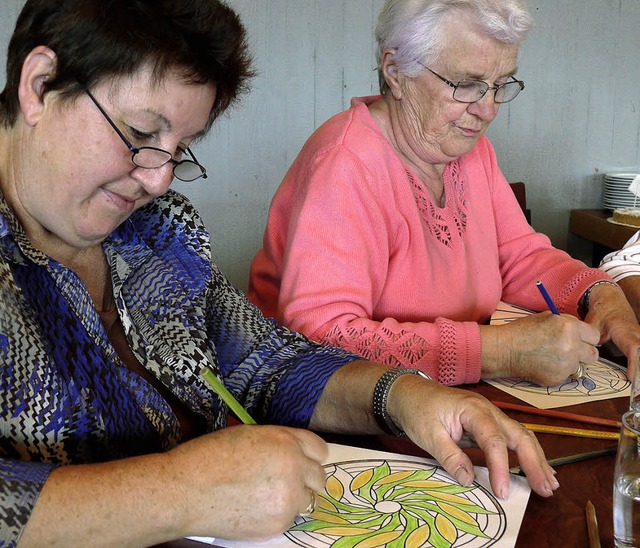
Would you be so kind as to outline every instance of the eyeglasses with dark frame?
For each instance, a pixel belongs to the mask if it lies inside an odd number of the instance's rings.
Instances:
[[[144,169],[157,169],[169,163],[173,163],[173,175],[178,179],[185,182],[189,182],[194,181],[200,178],[207,178],[206,169],[199,163],[194,155],[188,147],[184,150],[190,155],[192,159],[184,159],[176,160],[171,153],[165,150],[154,147],[147,146],[138,148],[134,147],[108,115],[89,90],[87,88],[83,89],[127,147],[132,154],[131,160],[135,165]]]
[[[498,84],[491,86],[485,81],[473,79],[464,79],[457,83],[450,81],[418,61],[419,64],[453,89],[453,99],[462,103],[473,103],[482,99],[490,89],[494,91],[494,102],[500,104],[509,102],[516,98],[521,91],[525,88],[524,82],[510,75],[511,80],[503,84]]]

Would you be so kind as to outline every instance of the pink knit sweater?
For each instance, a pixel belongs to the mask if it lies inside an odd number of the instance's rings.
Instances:
[[[262,248],[251,267],[249,298],[268,315],[322,343],[341,346],[375,362],[420,368],[444,384],[476,383],[480,377],[481,342],[478,324],[487,323],[499,300],[541,311],[547,308],[534,284],[542,279],[561,312],[576,313],[578,299],[593,281],[609,278],[602,271],[591,269],[551,246],[547,237],[532,231],[498,165],[490,142],[483,136],[471,152],[448,165],[444,173],[446,203],[442,208],[435,205],[417,177],[401,161],[372,118],[367,107],[375,98],[354,99],[350,109],[331,118],[310,137],[285,177],[272,202]]]

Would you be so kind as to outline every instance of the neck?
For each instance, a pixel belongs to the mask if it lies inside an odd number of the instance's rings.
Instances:
[[[371,105],[370,112],[383,133],[401,160],[421,181],[437,205],[442,206],[444,202],[444,194],[443,173],[448,163],[432,163],[423,158],[424,150],[419,155],[411,145],[411,140],[407,138],[404,128],[404,124],[400,121],[397,102],[394,98],[389,95]]]

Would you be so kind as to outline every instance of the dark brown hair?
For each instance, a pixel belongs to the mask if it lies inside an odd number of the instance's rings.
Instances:
[[[18,88],[22,66],[27,55],[37,46],[47,46],[57,54],[57,72],[46,82],[45,92],[58,90],[65,99],[74,99],[87,87],[91,87],[108,79],[132,75],[145,64],[152,66],[154,82],[160,83],[168,70],[177,70],[188,83],[215,83],[217,91],[208,126],[248,88],[248,81],[254,75],[246,39],[246,32],[237,14],[220,0],[27,0],[18,20],[8,48],[6,86],[0,97],[0,122],[7,126],[14,125],[19,111]]]

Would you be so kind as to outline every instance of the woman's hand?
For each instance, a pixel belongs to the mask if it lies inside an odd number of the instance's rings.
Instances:
[[[640,346],[640,326],[633,310],[623,292],[612,284],[600,284],[592,288],[589,299],[589,309],[585,321],[600,332],[600,343],[611,341],[627,356],[627,375],[630,380],[637,365],[638,353]]]
[[[530,315],[500,326],[480,326],[482,341],[482,378],[509,377],[519,377],[540,385],[554,386],[560,384],[579,369],[580,363],[588,364],[598,360],[598,351],[596,346],[600,341],[600,333],[597,328],[569,315],[555,315],[549,312]]]
[[[532,488],[538,494],[545,497],[551,496],[559,486],[552,468],[547,464],[543,451],[534,434],[515,421],[509,418],[482,396],[468,391],[446,387],[413,375],[404,375],[396,380],[389,393],[388,410],[393,420],[402,427],[412,440],[434,456],[457,481],[467,486],[474,480],[473,466],[469,458],[457,445],[466,433],[471,434],[477,444],[485,453],[492,491],[499,497],[505,499],[509,496],[508,450],[515,451]]]
[[[319,436],[305,430],[273,426],[246,426],[242,425],[228,428],[193,440],[180,446],[169,453],[175,464],[173,468],[180,474],[179,485],[183,486],[181,500],[185,518],[185,534],[215,536],[228,539],[263,540],[281,533],[292,525],[295,518],[309,506],[312,495],[324,489],[326,477],[322,464],[328,453],[327,445]]]
[[[322,464],[329,451],[323,440],[310,431],[276,426],[242,426],[224,429],[189,441],[168,452],[145,455],[104,463],[58,467],[52,472],[46,482],[20,540],[20,546],[41,546],[152,545],[191,535],[250,540],[266,539],[283,532],[292,525],[294,518],[310,505],[312,493],[324,489],[326,477]]]

